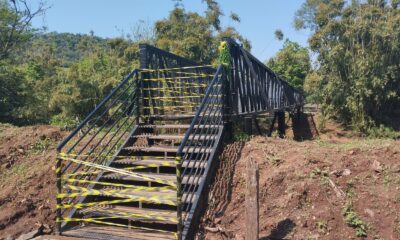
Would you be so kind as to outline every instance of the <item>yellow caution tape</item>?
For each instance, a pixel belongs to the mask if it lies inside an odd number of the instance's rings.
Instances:
[[[112,219],[117,217],[101,217],[99,218],[58,218],[57,217],[56,222],[84,222],[101,224],[106,225],[121,227],[129,228],[134,229],[139,229],[149,231],[154,231],[158,232],[169,233],[173,235],[177,240],[177,234],[174,232],[164,230],[156,229],[141,227],[134,226],[116,223],[111,222],[99,221],[101,220]]]
[[[117,173],[122,175],[129,176],[145,180],[146,181],[156,182],[162,184],[168,185],[174,187],[176,187],[176,183],[175,183],[171,181],[164,180],[146,175],[132,172],[121,169],[114,168],[90,162],[87,162],[72,158],[65,157],[62,153],[60,155],[59,153],[61,159],[71,161],[80,164],[111,172]]]
[[[101,185],[106,186],[117,187],[121,187],[125,188],[130,189],[133,191],[157,191],[162,192],[167,191],[171,191],[175,190],[175,189],[169,186],[159,187],[152,187],[140,186],[124,184],[105,182],[99,182],[81,179],[67,178],[62,178],[62,181],[70,183],[84,183]],[[71,185],[67,185],[71,187],[73,186]]]

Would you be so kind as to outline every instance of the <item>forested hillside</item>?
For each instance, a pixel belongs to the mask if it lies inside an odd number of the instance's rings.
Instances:
[[[0,42],[4,48],[0,58],[0,121],[21,125],[48,123],[60,126],[64,129],[70,129],[83,119],[128,73],[139,66],[139,43],[149,43],[201,63],[210,64],[215,60],[217,51],[216,47],[223,37],[234,37],[242,41],[246,47],[250,49],[250,43],[232,27],[222,27],[220,19],[222,13],[219,4],[214,1],[207,1],[207,10],[205,16],[186,11],[182,6],[178,5],[172,10],[167,18],[160,20],[149,26],[142,22],[138,23],[132,33],[117,38],[103,39],[93,34],[47,33],[31,28],[30,19],[44,13],[46,9],[44,5],[35,11],[20,3],[15,5],[13,1],[1,0],[0,7],[4,20],[0,21],[0,31],[3,36],[11,36],[13,40],[4,39],[0,38]],[[239,17],[234,14],[230,17],[236,21],[240,21]],[[25,26],[21,29],[13,28],[13,24]],[[19,29],[18,35],[12,33]],[[11,48],[8,42],[13,43]]]
[[[31,27],[31,20],[46,13],[47,6],[43,4],[37,9],[29,9],[26,0],[0,0],[0,121],[20,125],[48,123],[70,128],[78,122],[133,69],[138,67],[138,44],[145,42],[204,64],[216,63],[217,55],[217,46],[223,37],[233,37],[240,41],[247,49],[251,49],[250,41],[243,36],[232,26],[222,24],[223,10],[216,0],[203,1],[207,8],[204,14],[187,11],[179,0],[166,18],[152,23],[139,22],[131,32],[118,38],[104,39],[97,37],[93,31],[87,34],[55,33],[48,33]],[[305,91],[308,102],[322,106],[322,114],[364,134],[378,136],[398,136],[390,133],[399,129],[400,101],[400,20],[399,1],[371,0],[348,1],[342,0],[306,0],[293,18],[296,29],[308,29],[311,33],[308,46],[304,47],[288,39],[276,56],[267,61],[268,66],[294,86]],[[229,17],[234,22],[239,23],[241,19],[237,14],[231,13]],[[283,40],[285,34],[279,30],[275,34],[279,40]]]

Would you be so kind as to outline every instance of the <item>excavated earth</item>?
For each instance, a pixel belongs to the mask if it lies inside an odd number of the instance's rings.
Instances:
[[[56,144],[66,135],[59,128],[48,126],[16,127],[9,125],[0,124],[0,239],[13,239],[24,233],[38,230],[39,233],[53,233],[55,216],[55,170]]]
[[[339,125],[330,123],[321,134],[310,126],[314,122],[309,118],[310,125],[305,126],[290,131],[286,139],[260,137],[254,137],[242,144],[234,143],[226,148],[221,160],[222,169],[220,169],[216,178],[228,183],[216,181],[210,194],[209,205],[198,235],[198,239],[245,239],[246,225],[245,215],[246,211],[245,199],[246,195],[246,162],[251,158],[259,164],[259,239],[265,240],[274,239],[375,239],[396,240],[400,239],[400,140],[361,139],[342,129]],[[356,229],[348,225],[344,219],[344,207],[351,203],[359,220],[365,222],[367,236],[356,237]],[[293,136],[301,140],[301,135],[306,136],[302,141],[294,141]]]
[[[225,151],[221,156],[221,166],[209,198],[209,203],[198,234],[197,239],[244,239],[246,227],[245,218],[245,192],[246,162],[250,157],[257,162],[259,167],[259,187],[260,239],[363,239],[356,236],[356,229],[348,225],[344,220],[343,209],[350,201],[353,205],[355,213],[367,226],[367,239],[400,239],[400,140],[361,139],[344,130],[336,124],[328,125],[322,133],[315,130],[314,123],[309,117],[307,127],[298,126],[289,131],[285,139],[258,136],[246,141],[238,141],[225,147]],[[0,125],[0,239],[13,239],[22,234],[37,230],[44,234],[54,233],[55,205],[55,145],[67,134],[55,127],[47,126],[16,127],[9,125]]]

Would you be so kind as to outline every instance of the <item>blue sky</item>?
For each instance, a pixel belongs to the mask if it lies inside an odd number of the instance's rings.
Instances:
[[[52,6],[47,12],[45,16],[34,19],[33,24],[36,27],[46,26],[49,31],[80,33],[89,33],[92,29],[95,34],[102,37],[113,37],[120,36],[122,31],[129,33],[130,29],[140,20],[152,22],[167,17],[169,13],[173,8],[174,4],[172,0],[46,0]],[[284,33],[286,38],[300,43],[301,45],[306,46],[309,33],[305,31],[296,31],[293,27],[293,18],[296,11],[304,1],[302,0],[218,0],[225,15],[222,22],[224,26],[232,25],[243,35],[251,41],[253,47],[251,52],[258,58],[263,61],[273,56],[281,48],[283,43],[274,38],[274,30],[281,29]],[[203,14],[207,5],[200,0],[183,0],[184,7],[188,10],[197,12]],[[232,22],[228,17],[232,11],[236,13],[241,17],[241,23]],[[36,6],[39,0],[30,0],[32,7]]]

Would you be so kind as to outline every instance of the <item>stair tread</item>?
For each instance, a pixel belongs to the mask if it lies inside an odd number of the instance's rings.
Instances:
[[[115,206],[111,207],[107,206],[93,206],[79,211],[86,216],[97,216],[101,217],[106,216],[111,216],[113,217],[117,216],[124,219],[128,219],[133,221],[148,222],[154,222],[168,224],[177,224],[177,211],[142,208],[131,207],[121,206]]]
[[[176,190],[153,191],[129,189],[123,189],[125,190],[120,190],[120,193],[123,194],[147,198],[150,198],[155,196],[159,197],[163,199],[168,199],[173,200],[175,201],[177,197],[177,193]],[[115,189],[108,187],[101,187],[100,189],[104,191],[115,191]],[[105,193],[104,196],[107,196]]]
[[[174,234],[170,233],[153,231],[138,229],[132,229],[117,227],[106,226],[92,225],[88,225],[86,226],[77,228],[62,232],[64,236],[78,237],[82,237],[86,239],[109,240],[109,239],[120,240],[142,240],[165,239],[176,239]]]
[[[163,124],[155,125],[147,124],[145,125],[139,125],[139,128],[152,128],[169,129],[167,128],[174,129],[182,129],[189,128],[190,126],[190,124]],[[194,128],[198,128],[200,126],[212,127],[214,128],[218,127],[222,127],[222,125],[210,125],[206,124],[208,125],[194,125]]]
[[[140,160],[126,158],[124,159],[115,160],[114,163],[138,166],[145,166],[156,165],[161,167],[163,166],[172,167],[176,167],[176,163],[175,159],[167,158],[168,159],[158,158],[152,158]],[[195,161],[183,161],[182,163],[182,167],[187,167],[192,168],[194,167],[199,168],[203,168],[206,166],[206,162],[203,162],[199,163]]]
[[[178,151],[179,147],[180,146],[130,146],[132,147],[127,147],[123,149],[126,150],[139,151],[150,152],[162,152],[175,153]],[[209,153],[211,152],[211,148],[207,148],[201,147],[203,148],[197,147],[185,147],[182,152],[199,153],[200,151],[202,152]]]
[[[110,174],[105,174],[101,177],[104,179],[112,179],[119,180],[132,181],[149,182],[149,180],[146,180],[142,178],[138,177],[124,175],[117,173],[108,173]],[[177,178],[175,174],[159,174],[155,173],[145,174],[139,173],[144,176],[145,176],[159,179],[163,181],[168,181],[176,184],[177,182]],[[193,177],[187,176],[183,176],[182,180],[182,184],[193,184]]]
[[[146,138],[156,140],[183,140],[185,136],[186,135],[179,135],[161,134],[141,134],[139,135],[135,135],[131,137],[134,138]],[[207,135],[197,136],[196,135],[194,139],[197,140],[197,139],[202,140],[207,140],[211,139],[215,140],[216,139],[216,135],[210,134]],[[190,135],[189,138],[190,139],[195,135]]]

